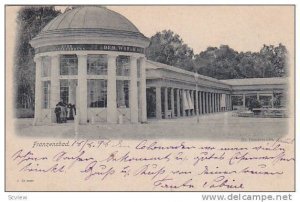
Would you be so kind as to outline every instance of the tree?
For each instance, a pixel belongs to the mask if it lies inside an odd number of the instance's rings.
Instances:
[[[17,32],[18,34],[16,42],[15,52],[14,59],[15,57],[14,70],[15,104],[17,108],[33,108],[34,104],[34,97],[35,75],[35,64],[33,60],[34,54],[34,49],[30,46],[29,41],[37,35],[47,23],[60,14],[60,11],[55,10],[54,6],[27,6],[20,9],[17,16]]]
[[[285,47],[281,43],[277,46],[272,46],[274,45],[266,46],[265,44],[259,52],[238,52],[226,45],[222,45],[218,48],[214,47],[209,47],[204,51],[200,53],[195,55],[194,62],[195,67],[200,74],[201,74],[219,79],[232,79],[253,78],[280,77],[287,76],[287,68],[286,59],[287,51]]]
[[[285,76],[287,75],[286,62],[287,52],[286,47],[281,44],[280,44],[276,47],[272,46],[274,45],[268,45],[270,46],[264,45],[263,47],[260,51],[260,55],[263,62],[263,66],[261,69],[262,77],[271,77],[276,76],[280,77]]]
[[[193,71],[194,68],[193,59],[194,54],[192,49],[185,44],[183,42],[179,35],[170,30],[165,30],[161,32],[157,32],[154,36],[151,37],[149,46],[146,50],[146,57],[150,60],[178,67],[186,70]]]
[[[220,79],[237,78],[239,74],[237,73],[238,69],[236,68],[238,63],[237,58],[238,60],[238,52],[234,51],[233,49],[226,45],[222,45],[218,48],[214,47],[208,47],[206,51],[204,51],[199,54],[195,55],[195,68],[197,69],[198,73],[215,78]]]
[[[255,99],[257,98],[250,97],[249,100],[250,98],[248,109],[249,107],[249,110],[253,111],[254,108],[261,108],[262,106],[259,100]]]

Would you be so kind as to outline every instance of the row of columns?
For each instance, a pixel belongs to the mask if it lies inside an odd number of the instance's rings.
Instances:
[[[231,98],[229,94],[216,93],[212,92],[208,92],[192,90],[178,89],[179,88],[155,87],[156,97],[156,118],[159,119],[163,118],[164,113],[164,118],[171,118],[185,116],[191,116],[199,114],[205,114],[218,112],[231,110]],[[192,101],[193,109],[184,109],[183,103],[184,101],[183,92],[189,93]],[[162,103],[161,93],[163,89],[164,103]],[[170,99],[169,101],[169,97],[168,89],[170,89]],[[162,104],[164,105],[164,110],[162,114]],[[226,103],[222,104],[222,96],[225,102]],[[169,109],[169,102],[171,103],[171,109]],[[170,113],[171,117],[167,117]],[[176,97],[176,102],[174,101]]]
[[[143,122],[147,122],[146,93],[146,66],[144,57],[137,58],[134,56],[130,56],[130,86],[129,93],[130,121],[133,123]],[[107,123],[118,123],[118,115],[116,99],[116,83],[117,79],[116,72],[116,61],[117,55],[108,55],[108,63],[107,86]],[[79,101],[79,115],[81,123],[86,123],[87,117],[87,96],[80,96],[86,94],[87,94],[87,66],[87,55],[84,55],[84,57],[78,57],[78,74],[80,71],[80,80],[78,81],[79,95],[78,97]],[[140,60],[140,95],[138,96],[137,62],[138,58]],[[141,116],[139,120],[139,104],[140,102],[141,112]]]
[[[243,99],[243,108],[246,108],[246,98],[247,94],[245,93],[242,95]],[[272,93],[270,94],[271,98],[272,102],[271,103],[273,109],[274,106],[274,101],[273,103],[274,98],[274,94]],[[260,94],[258,93],[256,93],[257,100],[259,101],[260,99]]]
[[[129,94],[130,102],[130,119],[132,123],[143,122],[147,122],[146,93],[146,68],[145,57],[130,56],[130,96]],[[80,123],[83,124],[87,123],[87,91],[87,54],[76,54],[78,59],[78,74],[77,78],[78,82],[76,96],[76,103],[77,113]],[[118,123],[118,116],[116,98],[116,83],[117,79],[116,70],[116,61],[117,55],[108,55],[107,92],[107,123]],[[50,96],[50,110],[54,109],[60,100],[60,59],[59,55],[53,55],[51,58],[51,75],[50,79],[51,83]],[[36,70],[35,100],[35,123],[41,121],[42,101],[43,101],[42,94],[42,81],[41,77],[42,59],[41,57],[35,56]],[[140,86],[139,84],[140,92],[138,96],[137,60],[139,59],[140,63]],[[139,118],[139,103],[141,112]],[[55,120],[54,117],[51,118]]]

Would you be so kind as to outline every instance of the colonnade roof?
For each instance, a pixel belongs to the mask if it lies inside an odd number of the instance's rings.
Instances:
[[[282,77],[262,78],[254,78],[236,79],[220,80],[210,77],[199,74],[198,73],[198,78],[201,79],[221,84],[224,84],[229,86],[233,86],[262,85],[284,85],[288,84],[288,78]],[[149,60],[146,61],[151,65],[147,65],[147,69],[163,69],[191,76],[195,76],[195,73],[190,71],[184,70],[177,67],[172,66]]]
[[[148,63],[153,65],[147,66],[147,69],[165,69],[167,70],[176,72],[195,77],[195,73],[193,72],[182,69],[181,69],[177,67],[172,66],[157,62],[151,61],[152,60],[147,60]],[[222,84],[227,84],[220,80],[210,77],[199,74],[198,73],[198,78],[210,81],[215,82]]]
[[[227,84],[233,86],[250,85],[283,85],[288,84],[288,78],[284,77],[273,77],[269,78],[249,78],[241,79],[237,79],[219,80]]]

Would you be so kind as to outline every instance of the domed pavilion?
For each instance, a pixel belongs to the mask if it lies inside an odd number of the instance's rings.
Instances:
[[[68,11],[60,15],[48,23],[43,29],[31,42],[35,50],[36,74],[36,89],[35,122],[55,122],[54,108],[60,102],[75,105],[81,125],[90,121],[106,121],[110,123],[117,123],[120,114],[127,120],[134,123],[146,121],[146,87],[145,64],[145,49],[149,44],[149,39],[142,34],[130,21],[123,16],[115,12],[103,7],[91,6],[83,6]]]

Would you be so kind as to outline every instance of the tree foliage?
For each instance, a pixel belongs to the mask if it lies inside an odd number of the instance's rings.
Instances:
[[[164,30],[164,31],[156,33],[155,35],[151,37],[149,46],[146,50],[146,55],[149,60],[151,60],[162,63],[181,68],[187,70],[193,70],[193,58],[194,54],[192,49],[186,44],[184,44],[182,39],[181,39],[179,35],[169,30]]]
[[[179,35],[169,30],[164,30],[164,31],[156,33],[151,39],[149,48],[147,48],[146,53],[147,58],[151,60],[185,69],[191,71],[196,71],[200,74],[219,79],[255,78],[276,77],[282,77],[288,74],[286,64],[287,51],[285,46],[281,44],[277,46],[271,45],[264,45],[259,52],[238,52],[226,45],[221,45],[219,48],[215,47],[209,47],[205,50],[195,55],[192,49],[185,44]]]
[[[14,83],[16,91],[15,98],[16,106],[19,107],[28,108],[33,107],[34,101],[35,68],[35,64],[33,60],[34,56],[34,50],[28,42],[35,37],[42,29],[47,23],[60,14],[60,12],[55,10],[54,6],[28,6],[20,9],[17,16],[17,31],[18,35],[17,35],[15,51],[14,76],[15,81]]]
[[[196,55],[195,56],[195,62],[196,68],[200,74],[201,74],[219,79],[228,79],[257,78],[278,77],[282,77],[288,74],[286,66],[287,55],[287,51],[284,45],[280,44],[278,46],[268,45],[270,46],[264,45],[259,52],[239,52],[235,51],[226,45],[222,45],[218,48],[214,47],[210,47],[206,50]]]

